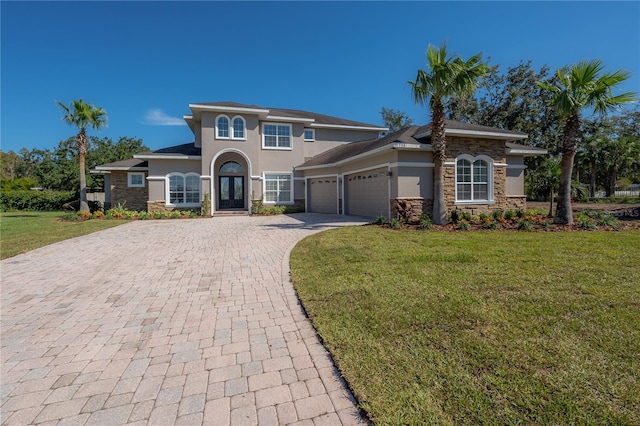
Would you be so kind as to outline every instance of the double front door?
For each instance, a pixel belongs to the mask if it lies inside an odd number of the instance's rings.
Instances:
[[[219,176],[219,209],[240,209],[244,208],[245,201],[244,198],[244,176]]]

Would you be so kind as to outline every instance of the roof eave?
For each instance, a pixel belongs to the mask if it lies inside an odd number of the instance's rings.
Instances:
[[[512,133],[505,133],[473,130],[453,129],[445,128],[445,135],[454,136],[470,136],[487,139],[495,139],[508,141],[519,140],[528,138],[528,134]],[[426,131],[414,136],[414,138],[419,139],[429,137],[433,134],[431,130]]]
[[[377,131],[381,132],[390,130],[388,128],[384,127],[361,126],[351,125],[326,124],[316,123],[312,123],[309,127],[316,128],[327,128],[347,130],[354,130],[373,131]]]
[[[149,159],[157,160],[161,159],[180,160],[201,160],[202,156],[201,155],[197,155],[169,154],[137,154],[133,157],[137,159],[151,160]]]

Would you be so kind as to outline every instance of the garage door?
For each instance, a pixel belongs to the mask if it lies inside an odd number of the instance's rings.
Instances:
[[[337,214],[337,177],[328,177],[326,178],[316,178],[308,179],[307,184],[308,188],[307,197],[307,210],[308,212]]]
[[[389,212],[389,185],[386,167],[374,170],[344,176],[345,185],[346,213],[350,215],[364,216],[374,218],[382,215],[388,218]]]

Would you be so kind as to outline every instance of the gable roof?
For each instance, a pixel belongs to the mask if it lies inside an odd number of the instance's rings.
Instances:
[[[488,137],[493,139],[514,140],[525,139],[529,136],[526,133],[515,131],[480,125],[450,120],[445,120],[445,135]],[[432,123],[423,126],[418,129],[415,136],[417,138],[428,138],[431,136],[432,128]]]
[[[245,113],[256,114],[263,120],[304,122],[306,125],[312,128],[337,128],[349,130],[359,130],[382,131],[388,130],[386,127],[322,114],[301,110],[266,107],[254,105],[242,104],[234,102],[205,102],[201,103],[188,104],[194,114],[183,116],[189,125],[193,130],[193,122],[200,120],[200,114],[204,111],[215,111],[231,113]]]
[[[365,156],[373,155],[387,149],[417,149],[432,150],[430,142],[432,123],[422,126],[411,126],[392,133],[381,138],[349,143],[337,146],[313,157],[295,168],[300,170],[333,166]],[[513,140],[524,139],[529,136],[525,133],[449,120],[445,120],[446,125],[445,130],[446,135],[505,140],[505,149],[507,154],[528,155],[538,155],[547,154],[546,150],[511,142]]]
[[[148,162],[140,159],[133,158],[131,159],[127,159],[101,165],[95,167],[94,171],[101,171],[124,170],[139,171],[148,170]]]
[[[144,152],[134,155],[135,159],[201,159],[201,148],[195,146],[195,142],[190,142],[192,143],[183,144],[156,150]]]

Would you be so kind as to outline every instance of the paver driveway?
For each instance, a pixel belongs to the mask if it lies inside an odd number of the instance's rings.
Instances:
[[[2,261],[2,404],[2,424],[190,424],[354,424],[362,421],[349,395],[336,374],[331,361],[301,309],[288,275],[290,249],[303,237],[330,227],[361,223],[357,219],[325,215],[304,214],[289,216],[259,217],[225,217],[195,220],[139,221],[59,243]]]

